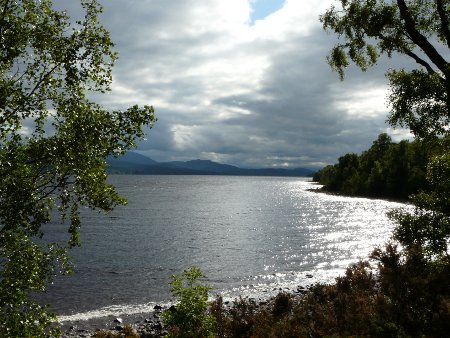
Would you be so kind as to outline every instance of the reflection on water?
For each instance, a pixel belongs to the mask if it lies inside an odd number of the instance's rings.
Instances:
[[[313,185],[304,178],[237,177],[221,176],[113,176],[112,181],[129,200],[129,204],[107,215],[86,211],[82,231],[83,247],[72,252],[77,268],[76,274],[67,278],[59,278],[44,297],[57,311],[65,315],[76,315],[65,319],[84,318],[124,312],[147,310],[157,302],[166,302],[170,300],[168,283],[170,275],[179,273],[186,268],[196,264],[206,274],[215,291],[232,299],[239,294],[262,297],[287,288],[291,289],[318,281],[328,282],[343,272],[349,264],[367,256],[375,245],[385,243],[391,235],[392,225],[386,217],[386,211],[403,204],[385,201],[334,196],[306,191]],[[48,230],[48,240],[60,240],[67,237],[66,228],[54,223]]]

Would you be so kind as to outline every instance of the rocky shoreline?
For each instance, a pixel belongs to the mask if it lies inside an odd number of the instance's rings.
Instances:
[[[113,334],[119,334],[124,331],[125,326],[131,326],[134,331],[142,338],[164,337],[168,333],[164,328],[163,320],[161,314],[165,309],[160,305],[155,305],[153,313],[146,316],[147,318],[136,320],[132,324],[118,317],[106,322],[106,328],[101,329],[97,328],[95,329],[83,327],[78,327],[78,325],[74,324],[63,330],[61,338],[83,338],[94,337],[95,333],[100,331],[109,332]]]
[[[104,325],[87,325],[84,323],[80,326],[76,323],[65,328],[63,327],[61,338],[86,338],[94,337],[95,334],[100,331],[107,332],[118,335],[123,332],[126,326],[130,326],[140,338],[153,338],[166,336],[168,332],[164,327],[162,312],[168,309],[161,305],[155,305],[152,312],[144,316],[146,317],[113,318],[109,318]],[[304,286],[299,286],[295,289],[279,289],[279,293],[290,293],[293,295],[301,296],[307,293],[312,284]],[[275,298],[271,297],[268,299],[260,299],[256,300],[252,298],[249,299],[256,301],[257,307],[264,307]],[[229,310],[233,302],[225,301],[223,304],[225,310]],[[313,276],[307,273],[306,278],[312,278]],[[103,326],[102,330],[98,326]],[[104,337],[110,337],[105,335]]]

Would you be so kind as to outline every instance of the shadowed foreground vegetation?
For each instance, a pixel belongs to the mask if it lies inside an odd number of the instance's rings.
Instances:
[[[368,260],[358,262],[347,269],[344,276],[337,277],[334,284],[317,284],[312,286],[303,294],[295,294],[281,293],[266,302],[258,304],[255,300],[246,298],[236,299],[231,306],[225,306],[221,297],[210,303],[205,298],[208,286],[195,280],[202,276],[197,267],[184,272],[183,277],[188,282],[182,287],[182,278],[176,277],[175,294],[179,295],[180,302],[175,306],[165,311],[165,330],[149,335],[140,335],[129,327],[118,333],[101,331],[96,333],[95,337],[133,337],[152,337],[164,334],[169,337],[379,337],[446,337],[450,331],[450,266],[447,260],[429,261],[423,251],[417,245],[400,252],[394,244],[389,244],[384,248],[375,249]]]
[[[219,324],[216,334],[219,337],[420,337],[445,337],[450,331],[450,272],[448,262],[428,262],[419,248],[412,248],[403,254],[399,253],[394,245],[387,245],[384,250],[376,249],[371,256],[371,261],[361,261],[349,267],[344,276],[336,278],[336,283],[330,285],[318,284],[311,287],[305,295],[295,295],[281,293],[264,306],[258,306],[254,301],[246,299],[237,300],[230,309],[224,310],[220,305],[220,299],[213,304],[212,310]]]

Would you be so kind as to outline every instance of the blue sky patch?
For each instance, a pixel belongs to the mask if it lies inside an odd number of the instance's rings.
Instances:
[[[272,13],[280,9],[283,5],[285,1],[286,0],[256,0],[253,4],[253,12],[251,18],[251,23],[253,24],[256,20],[260,20],[263,19]]]

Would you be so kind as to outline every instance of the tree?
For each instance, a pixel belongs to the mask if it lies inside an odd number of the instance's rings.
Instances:
[[[418,193],[411,199],[415,207],[414,212],[399,210],[392,212],[391,216],[397,223],[394,235],[409,251],[418,245],[425,250],[429,259],[436,259],[450,265],[450,256],[448,250],[450,239],[450,159],[448,155],[448,137],[450,133],[450,65],[444,57],[450,54],[450,0],[400,0],[394,1],[372,0],[340,0],[341,9],[331,8],[320,18],[324,28],[332,30],[345,40],[334,47],[327,59],[333,69],[337,70],[342,79],[350,58],[362,71],[375,64],[381,54],[389,56],[396,53],[406,56],[418,64],[418,68],[410,70],[396,69],[388,71],[387,76],[390,82],[390,93],[389,98],[392,108],[388,121],[394,126],[406,126],[417,136],[440,144],[440,152],[434,154],[427,167],[427,178],[431,188],[430,191]],[[436,140],[435,136],[442,137]]]
[[[31,337],[54,336],[59,332],[52,323],[56,316],[31,299],[30,292],[43,291],[56,273],[71,271],[67,249],[79,244],[80,217],[78,210],[80,206],[109,211],[116,205],[126,202],[107,181],[105,157],[110,155],[119,156],[136,145],[136,141],[144,135],[143,126],[152,127],[155,120],[153,108],[133,106],[125,110],[108,111],[88,98],[88,92],[107,92],[111,83],[111,69],[116,57],[109,34],[98,22],[98,15],[102,9],[96,0],[80,0],[85,14],[81,21],[72,22],[66,13],[52,9],[52,0],[0,0],[0,237],[0,337]],[[50,222],[54,210],[59,211],[62,222],[68,225],[68,243],[43,244],[42,225]]]
[[[450,253],[448,248],[450,241],[450,155],[448,153],[436,156],[429,162],[427,173],[427,178],[432,188],[429,192],[422,191],[412,197],[412,201],[415,206],[413,213],[400,209],[395,210],[390,213],[391,218],[395,220],[398,225],[395,230],[394,234],[397,239],[408,247],[416,245],[420,245],[429,258],[445,259],[450,263]]]
[[[450,9],[448,0],[399,0],[395,1],[373,0],[340,0],[340,8],[331,7],[320,19],[325,29],[334,31],[343,41],[335,46],[328,57],[329,64],[337,71],[342,79],[350,60],[364,71],[369,67],[374,65],[382,54],[390,57],[395,53],[406,56],[418,64],[418,68],[412,70],[394,69],[387,72],[390,83],[391,92],[389,98],[392,108],[389,118],[390,124],[409,127],[416,136],[441,135],[449,133],[450,113],[450,67],[448,61],[443,57],[448,55],[450,47]]]

